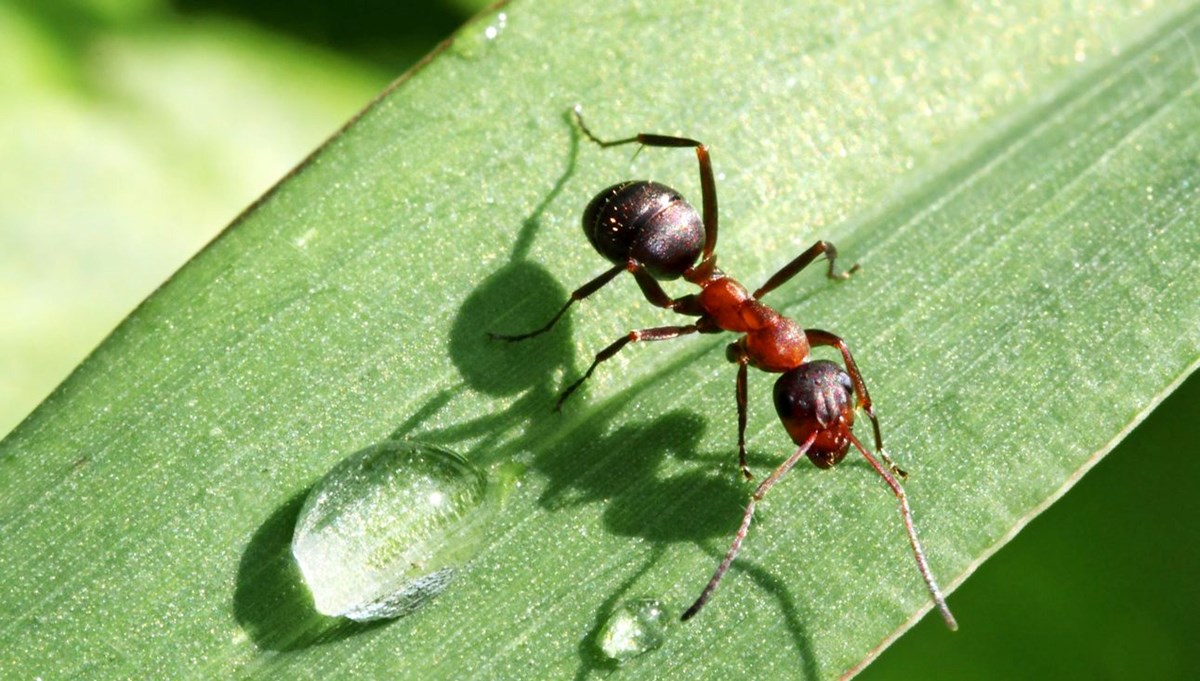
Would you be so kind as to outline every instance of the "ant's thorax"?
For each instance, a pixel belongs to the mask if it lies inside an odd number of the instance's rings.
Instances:
[[[729,358],[736,363],[745,362],[758,369],[772,373],[782,373],[793,369],[804,363],[809,355],[810,347],[806,334],[799,324],[758,300],[741,284],[714,267],[707,268],[706,277],[697,281],[688,272],[688,279],[702,288],[697,300],[706,318],[719,329],[745,335],[734,344],[736,351]]]

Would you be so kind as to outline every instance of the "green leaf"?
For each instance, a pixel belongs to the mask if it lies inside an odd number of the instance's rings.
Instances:
[[[737,480],[732,368],[723,362],[724,338],[703,337],[627,349],[603,366],[560,415],[550,412],[557,392],[584,369],[591,354],[630,329],[672,323],[624,278],[593,296],[548,336],[514,345],[487,342],[484,331],[528,331],[550,316],[570,290],[604,268],[577,229],[578,211],[598,188],[628,177],[653,177],[698,197],[694,156],[682,150],[599,149],[581,140],[564,113],[578,102],[599,135],[615,138],[642,131],[689,135],[711,143],[721,199],[721,266],[753,287],[816,238],[829,238],[863,271],[840,285],[806,273],[769,297],[787,315],[847,337],[871,387],[892,455],[912,473],[907,487],[935,574],[954,585],[1080,476],[1195,367],[1200,356],[1199,87],[1200,14],[1187,3],[1063,10],[1029,2],[1005,10],[948,4],[814,9],[781,2],[697,9],[686,3],[559,5],[528,0],[483,17],[368,109],[145,302],[0,448],[0,644],[9,676],[563,678],[607,671],[593,639],[621,599],[653,595],[678,614],[696,595],[726,547],[750,490]],[[621,669],[645,677],[835,676],[862,665],[930,606],[905,544],[894,498],[862,462],[851,460],[832,472],[799,465],[764,501],[741,556],[710,606],[688,625],[673,625],[663,648]],[[485,547],[452,587],[421,611],[385,625],[348,626],[312,614],[287,549],[304,490],[342,457],[396,434],[446,445],[485,467],[526,468]],[[766,399],[770,376],[751,376],[750,464],[761,475],[792,450]]]

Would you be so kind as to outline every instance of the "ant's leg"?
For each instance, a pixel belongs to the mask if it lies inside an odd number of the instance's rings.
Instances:
[[[697,296],[693,294],[676,299],[670,297],[652,276],[645,272],[639,264],[632,262],[625,265],[616,265],[574,291],[561,309],[542,327],[531,332],[516,335],[500,334],[491,332],[487,334],[492,340],[519,341],[540,335],[550,330],[575,302],[585,299],[608,283],[624,270],[629,270],[635,278],[646,299],[656,306],[676,311],[682,314],[697,316],[703,314],[703,310],[699,305]]]
[[[697,600],[683,613],[681,620],[686,621],[696,615],[717,588],[724,574],[738,554],[748,531],[756,505],[783,475],[787,473],[808,451],[816,437],[815,431],[797,451],[767,477],[754,492],[744,514],[743,520],[729,550]]]
[[[698,295],[691,294],[675,299],[668,295],[657,281],[638,264],[632,261],[627,267],[632,273],[646,300],[657,307],[671,310],[685,315],[696,316],[704,314],[704,309],[700,306]]]
[[[843,339],[829,332],[817,329],[806,329],[805,333],[811,347],[822,346],[835,347],[842,355],[847,371],[853,382],[858,404],[872,421],[874,439],[877,452],[894,474],[903,479],[907,479],[907,473],[896,465],[886,453],[883,446],[880,428],[867,388],[848,346]]]
[[[837,257],[837,250],[833,243],[821,240],[817,242],[781,269],[775,274],[753,294],[754,299],[758,299],[786,282],[814,261],[818,257],[824,253],[828,263],[828,270],[826,276],[831,279],[844,280],[859,269],[859,265],[855,264],[847,271],[840,273],[835,273],[835,261]]]
[[[488,332],[488,336],[493,340],[518,341],[537,336],[550,330],[555,324],[566,312],[572,304],[589,296],[608,283],[625,269],[622,264],[611,268],[579,288],[572,293],[567,302],[544,326],[534,331],[517,335],[507,335]]]
[[[747,377],[748,359],[744,355],[738,362],[738,370],[736,382],[736,397],[738,413],[738,436],[739,464],[742,474],[747,481],[753,480],[753,476],[748,467],[745,443],[745,432],[747,421]]]
[[[597,354],[593,362],[582,377],[570,385],[560,396],[554,409],[560,410],[565,401],[593,372],[599,364],[611,358],[625,346],[631,342],[667,340],[698,332],[700,328],[695,324],[683,326],[669,326],[638,330],[632,331],[607,347]]]
[[[745,431],[747,423],[747,378],[749,359],[744,347],[744,340],[727,345],[726,356],[729,361],[738,365],[738,371],[736,381],[736,399],[738,418],[738,439],[739,461],[740,470],[747,481],[752,480],[753,476],[748,467],[745,443]]]
[[[702,212],[705,231],[705,241],[701,256],[701,262],[709,260],[716,247],[718,228],[718,207],[715,180],[710,157],[706,146],[699,141],[689,138],[641,133],[635,136],[616,140],[601,140],[587,127],[582,118],[580,107],[576,106],[573,111],[577,124],[582,132],[593,142],[604,148],[634,143],[645,146],[675,148],[680,147],[694,147],[698,158],[702,193]]]

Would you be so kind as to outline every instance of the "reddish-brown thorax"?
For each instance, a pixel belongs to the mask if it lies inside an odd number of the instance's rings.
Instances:
[[[745,334],[737,343],[750,365],[767,372],[782,373],[800,366],[808,356],[810,348],[807,336],[798,324],[757,300],[737,281],[725,275],[714,267],[706,277],[687,277],[700,287],[699,304],[707,316],[722,330]]]

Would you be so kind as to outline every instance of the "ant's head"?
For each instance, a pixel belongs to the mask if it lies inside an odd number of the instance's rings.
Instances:
[[[623,264],[632,258],[641,264],[655,279],[666,280],[677,279],[694,264],[703,249],[705,238],[704,226],[696,210],[676,191],[662,184],[646,181],[631,181],[618,184],[601,191],[586,207],[582,220],[584,232],[595,249],[614,264]]]
[[[829,468],[840,462],[846,454],[850,444],[849,433],[854,421],[855,400],[851,378],[842,367],[831,361],[817,359],[781,374],[774,387],[774,402],[779,416],[790,436],[797,445],[803,444],[815,433],[815,438],[806,454],[818,468]]]

